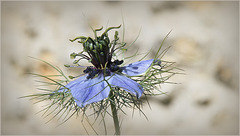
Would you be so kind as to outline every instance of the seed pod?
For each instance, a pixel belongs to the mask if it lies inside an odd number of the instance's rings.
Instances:
[[[93,49],[92,52],[97,53],[97,50],[95,49]]]
[[[102,40],[97,41],[100,43],[98,44],[103,44],[101,45],[105,46],[105,42],[106,41]]]
[[[88,49],[88,43],[86,41],[83,45],[84,49],[84,51],[87,51]]]
[[[103,45],[99,43],[99,45],[98,43],[100,51],[104,50],[103,49]]]
[[[107,42],[107,46],[110,42],[110,40],[107,34],[106,35],[104,38],[104,42],[105,40]]]
[[[89,49],[90,51],[93,50],[94,47],[92,43],[89,44]]]

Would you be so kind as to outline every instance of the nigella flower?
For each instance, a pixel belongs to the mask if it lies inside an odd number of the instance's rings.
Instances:
[[[89,104],[103,100],[109,96],[110,91],[114,88],[120,88],[134,95],[139,99],[144,91],[142,86],[138,83],[132,79],[131,79],[126,76],[137,76],[142,74],[147,71],[147,69],[151,66],[154,61],[160,64],[160,60],[155,60],[153,59],[136,62],[125,66],[120,66],[125,61],[117,59],[113,60],[113,55],[117,50],[122,49],[125,45],[125,43],[119,43],[118,32],[115,32],[114,40],[111,43],[107,34],[108,30],[119,28],[120,27],[111,27],[106,30],[101,36],[97,37],[96,32],[102,30],[102,28],[94,30],[95,36],[95,40],[90,37],[78,37],[70,41],[74,41],[80,39],[79,43],[82,43],[84,48],[84,52],[78,53],[79,54],[73,53],[71,55],[72,58],[76,58],[78,56],[82,57],[79,59],[74,61],[75,65],[80,59],[86,59],[91,62],[94,66],[89,66],[84,70],[84,74],[77,79],[72,81],[57,91],[60,92],[70,90],[71,93],[76,103],[79,107],[83,107]],[[86,52],[88,55],[82,53]],[[66,65],[68,67],[70,66]]]
[[[163,93],[160,89],[160,84],[165,83],[172,75],[179,74],[174,70],[179,69],[174,66],[174,62],[163,61],[162,58],[169,48],[164,49],[160,54],[160,50],[163,44],[163,43],[170,33],[164,38],[153,59],[135,62],[124,66],[124,61],[136,55],[136,54],[119,60],[119,55],[123,56],[132,43],[127,47],[125,42],[119,40],[118,31],[116,31],[112,41],[108,36],[108,31],[120,28],[120,26],[116,27],[109,27],[99,36],[97,36],[97,32],[102,30],[103,28],[93,30],[95,38],[81,36],[71,40],[72,42],[78,40],[83,46],[83,51],[77,53],[73,53],[69,56],[74,59],[73,66],[65,64],[66,67],[84,67],[83,74],[76,79],[70,82],[69,79],[77,78],[70,75],[68,79],[60,68],[52,65],[44,60],[39,60],[57,71],[58,74],[49,75],[33,74],[34,76],[45,79],[44,81],[38,80],[36,81],[46,86],[55,86],[54,90],[43,87],[36,88],[44,92],[26,96],[36,100],[36,103],[48,100],[52,101],[49,105],[47,104],[44,109],[39,112],[44,112],[46,118],[51,113],[55,114],[50,120],[58,115],[64,119],[63,123],[65,122],[75,114],[79,115],[82,112],[85,116],[85,111],[89,108],[93,108],[96,119],[100,116],[105,117],[106,113],[108,113],[107,109],[110,105],[112,113],[111,116],[113,119],[115,131],[115,135],[120,135],[120,125],[118,119],[117,110],[125,113],[122,107],[129,107],[134,109],[132,110],[138,109],[146,118],[146,116],[141,109],[142,101],[138,100],[141,96],[145,96],[145,100],[147,101],[147,96],[155,96]],[[82,59],[88,60],[93,66],[82,66],[79,64]],[[107,131],[104,119],[102,119],[105,132],[107,135]],[[156,93],[152,90],[157,90],[161,93]],[[146,54],[141,60],[149,54]]]
[[[98,69],[94,67],[89,67],[85,70],[83,71],[87,74],[83,76],[82,76],[66,85],[65,87],[71,90],[72,95],[74,98],[78,106],[83,107],[87,104],[100,101],[108,97],[110,90],[110,86],[113,87],[117,87],[121,88],[130,93],[135,95],[139,98],[140,98],[143,92],[143,90],[142,86],[135,81],[127,77],[126,76],[126,75],[131,76],[136,76],[141,74],[145,72],[151,65],[153,61],[153,59],[150,60],[147,60],[133,63],[123,67],[119,67],[116,63],[112,62],[111,66],[104,69]],[[60,91],[64,90],[63,87]]]

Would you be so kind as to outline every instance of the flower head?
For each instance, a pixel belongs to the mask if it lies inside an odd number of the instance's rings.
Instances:
[[[83,107],[88,104],[101,101],[109,96],[110,90],[114,90],[111,88],[120,88],[140,98],[143,92],[143,88],[140,84],[126,76],[137,76],[142,74],[147,71],[147,69],[151,66],[155,59],[153,59],[132,63],[126,66],[121,66],[124,61],[117,59],[113,60],[113,55],[118,49],[122,49],[125,45],[125,43],[119,43],[118,32],[119,31],[115,31],[114,39],[111,43],[107,33],[109,30],[119,28],[120,27],[111,27],[106,30],[101,36],[97,36],[96,32],[102,30],[102,28],[94,30],[95,35],[95,39],[88,37],[78,37],[70,41],[74,41],[80,39],[79,43],[83,44],[84,51],[78,54],[74,53],[70,54],[74,59],[76,56],[80,56],[80,59],[86,59],[90,61],[94,66],[89,66],[83,71],[84,75],[66,85],[64,88],[60,88],[59,92],[70,90],[71,93],[76,103],[79,107]],[[88,55],[83,54],[84,52]]]
[[[72,76],[67,77],[60,68],[52,65],[44,60],[39,60],[56,70],[57,74],[51,75],[44,75],[32,73],[34,76],[45,79],[42,81],[38,81],[42,85],[37,89],[43,92],[26,96],[24,97],[30,97],[38,102],[42,102],[47,100],[51,100],[50,104],[45,105],[45,108],[40,111],[46,117],[50,114],[55,114],[53,118],[59,115],[64,119],[63,123],[65,122],[75,114],[79,115],[81,111],[84,115],[88,107],[93,109],[96,119],[100,116],[105,117],[106,113],[108,113],[107,108],[111,106],[112,115],[114,122],[116,133],[120,132],[119,125],[117,117],[117,110],[125,113],[122,107],[129,107],[134,110],[137,109],[146,117],[141,108],[142,101],[139,98],[143,95],[146,101],[147,101],[148,96],[154,96],[164,94],[160,89],[160,84],[167,82],[171,76],[179,73],[174,71],[179,69],[174,66],[174,62],[163,61],[162,58],[169,48],[164,49],[161,53],[160,50],[164,42],[170,33],[164,38],[153,59],[141,61],[149,54],[146,55],[137,62],[126,65],[125,66],[124,61],[137,55],[137,53],[129,57],[124,57],[121,59],[117,58],[120,55],[124,56],[125,51],[133,44],[128,45],[124,42],[119,40],[118,31],[116,31],[112,41],[108,36],[108,32],[113,29],[117,29],[121,27],[109,27],[99,36],[97,36],[97,32],[102,30],[103,28],[93,30],[95,38],[80,36],[70,40],[72,42],[77,40],[84,47],[82,52],[69,54],[71,58],[75,59],[72,66],[67,64],[63,65],[66,67],[84,67],[83,74],[76,79],[70,82],[69,79],[77,78]],[[82,66],[78,63],[83,59],[87,60],[93,65],[89,66]],[[45,86],[50,86],[55,88],[53,89],[45,88]],[[156,93],[154,90],[157,90],[161,93]]]
[[[153,61],[153,59],[151,59],[130,64],[126,66],[113,69],[111,67],[104,70],[98,69],[94,67],[89,67],[85,70],[84,71],[86,74],[71,82],[64,87],[68,88],[70,90],[78,106],[83,107],[87,104],[100,101],[108,97],[111,88],[117,87],[122,89],[130,93],[135,95],[139,98],[140,98],[143,92],[143,90],[142,86],[135,81],[127,77],[126,76],[126,75],[130,76],[134,76],[139,75],[145,72],[151,65]],[[117,69],[121,69],[122,72],[118,72],[114,71]],[[65,89],[63,88],[58,91],[62,91]]]

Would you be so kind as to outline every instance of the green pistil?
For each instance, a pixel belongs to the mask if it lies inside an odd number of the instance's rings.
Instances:
[[[80,39],[79,43],[82,43],[84,48],[84,52],[87,52],[89,56],[90,57],[87,57],[82,54],[80,55],[85,59],[90,60],[90,61],[96,68],[100,69],[104,69],[104,66],[107,64],[109,68],[109,66],[111,62],[113,52],[115,51],[115,44],[116,46],[118,39],[119,41],[118,35],[118,31],[115,31],[114,39],[111,43],[107,33],[111,30],[113,29],[117,29],[121,27],[121,25],[117,27],[110,27],[105,30],[102,34],[101,36],[97,36],[97,32],[102,30],[104,28],[102,27],[98,29],[92,29],[94,33],[95,39],[88,37],[81,36],[76,38],[72,40],[69,40],[72,42],[76,40]],[[73,53],[72,55],[71,53],[71,58],[75,59],[78,54]],[[115,67],[116,68],[113,68],[114,71],[120,69]],[[78,63],[80,59],[75,61],[74,62],[74,63]],[[111,52],[110,50],[111,48]]]

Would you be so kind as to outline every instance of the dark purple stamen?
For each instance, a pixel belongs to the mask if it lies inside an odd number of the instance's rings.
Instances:
[[[105,71],[105,73],[107,76],[111,74],[111,72],[122,72],[123,69],[119,66],[117,66],[123,63],[123,60],[114,60],[116,61],[109,63],[111,64],[107,66],[106,70],[102,69],[98,69],[94,67],[90,66],[86,68],[83,72],[87,74],[88,74],[87,79],[91,79],[89,78],[93,79],[95,76],[96,75],[104,71]]]

